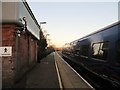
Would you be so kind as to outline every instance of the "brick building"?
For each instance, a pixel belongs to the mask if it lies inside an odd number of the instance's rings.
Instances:
[[[12,56],[2,56],[2,84],[3,88],[10,87],[11,87],[19,80],[20,80],[25,73],[36,64],[37,58],[37,44],[39,40],[39,35],[40,27],[31,10],[27,2],[2,2],[2,22],[0,25],[1,28],[2,26],[2,46],[5,46],[12,47]],[[18,1],[22,1],[24,0],[20,0]]]

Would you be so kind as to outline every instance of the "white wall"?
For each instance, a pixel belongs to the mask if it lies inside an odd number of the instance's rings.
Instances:
[[[34,20],[31,15],[32,14],[28,12],[28,10],[23,3],[24,2],[3,2],[2,5],[2,13],[3,17],[2,18],[2,22],[7,23],[21,23],[21,21],[24,25],[23,17],[26,17],[27,23],[27,27],[30,32],[38,39],[39,39],[39,28],[35,21]]]
[[[26,8],[22,2],[19,2],[19,9],[18,7],[19,15],[18,14],[19,18],[26,17],[27,21],[27,25],[29,25],[27,27],[29,31],[39,39],[39,28],[38,27],[31,16]]]
[[[17,12],[16,9],[17,11],[16,4],[18,2],[9,2],[11,3],[7,2],[2,2],[2,22],[12,22],[16,20],[17,16],[17,14],[16,16]]]

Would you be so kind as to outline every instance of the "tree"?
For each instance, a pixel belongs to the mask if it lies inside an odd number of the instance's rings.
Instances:
[[[38,61],[39,63],[41,59],[46,56],[46,53],[47,41],[41,29],[40,32],[40,39],[38,43]]]

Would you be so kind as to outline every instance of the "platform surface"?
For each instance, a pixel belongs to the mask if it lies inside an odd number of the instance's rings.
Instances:
[[[23,88],[47,88],[51,89],[49,88],[54,88],[59,90],[60,88],[60,90],[70,88],[79,89],[83,88],[92,90],[93,89],[91,85],[88,83],[72,69],[71,68],[65,61],[65,60],[61,58],[61,56],[56,52],[54,52],[50,54],[46,57],[41,60],[41,63],[38,63],[34,68],[30,70],[20,83],[19,82],[17,86],[16,84],[16,87]]]
[[[58,78],[56,70],[54,56],[52,52],[51,54],[46,57],[40,61],[42,62],[36,66],[27,76],[27,83],[26,88],[59,88],[59,85]]]
[[[56,62],[57,62],[60,73],[61,79],[62,79],[62,83],[64,88],[85,88],[93,90],[92,89],[93,87],[76,72],[66,61],[65,63],[65,60],[61,58],[61,57],[57,52],[53,53],[56,55],[54,55]]]

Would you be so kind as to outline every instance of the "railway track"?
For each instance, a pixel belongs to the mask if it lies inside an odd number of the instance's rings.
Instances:
[[[96,75],[91,72],[90,72],[81,66],[69,60],[68,58],[64,57],[64,60],[73,68],[87,81],[89,83],[97,90],[97,89],[108,88],[114,88],[112,89],[117,88],[119,87],[120,88],[118,85],[117,87],[115,82],[108,81],[106,78],[102,78],[98,76],[100,75]]]

